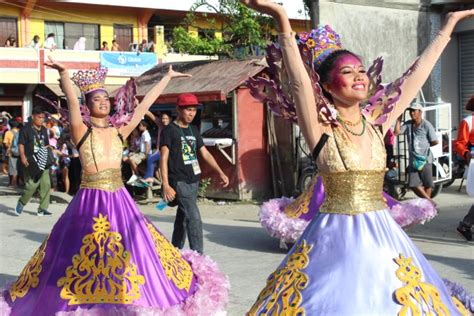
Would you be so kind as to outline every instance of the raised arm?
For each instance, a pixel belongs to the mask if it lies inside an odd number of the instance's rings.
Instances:
[[[270,15],[275,19],[280,31],[279,38],[286,70],[292,85],[293,91],[292,95],[295,103],[298,118],[298,122],[307,143],[310,148],[314,148],[320,137],[321,133],[311,80],[306,70],[303,62],[287,15],[283,7],[275,3],[270,2],[267,0],[241,0],[242,3],[262,13]]]
[[[390,114],[388,119],[383,125],[383,130],[386,131],[394,122],[408,107],[426,81],[437,61],[447,45],[450,39],[450,37],[457,23],[463,19],[474,16],[474,9],[449,13],[443,26],[437,36],[423,52],[416,61],[415,68],[402,85],[401,88],[401,95],[399,101],[395,104],[394,109]]]
[[[123,137],[127,138],[130,134],[136,127],[144,116],[148,111],[151,106],[161,94],[169,83],[171,79],[181,77],[191,77],[191,75],[182,73],[176,72],[172,69],[171,65],[166,75],[148,92],[136,108],[132,118],[129,124],[125,126],[120,128],[120,132]]]
[[[74,89],[74,87],[69,75],[68,69],[62,64],[56,61],[49,55],[49,61],[45,61],[45,65],[57,70],[60,76],[60,83],[62,91],[65,93],[67,99],[69,111],[69,121],[71,128],[71,134],[73,142],[76,143],[81,139],[85,132],[86,132],[87,128],[83,121],[81,113],[79,101]]]

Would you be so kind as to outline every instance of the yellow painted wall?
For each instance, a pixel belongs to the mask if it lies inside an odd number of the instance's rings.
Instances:
[[[155,52],[158,56],[158,58],[162,58],[167,52],[167,47],[165,43],[164,34],[164,27],[162,26],[155,26],[155,27],[153,31],[155,34]]]
[[[26,37],[28,41],[27,43],[24,43],[24,46],[29,44],[35,35],[41,36],[40,37],[40,43],[44,43],[45,39],[44,37],[45,31],[45,25],[43,20],[37,19],[30,19],[29,22],[29,33]]]
[[[41,41],[44,41],[44,21],[51,21],[77,23],[100,24],[100,41],[107,41],[110,48],[113,38],[113,24],[124,24],[133,25],[133,40],[137,42],[138,36],[138,24],[136,15],[130,13],[129,11],[109,13],[105,10],[98,10],[96,6],[91,5],[89,9],[74,10],[73,12],[67,10],[53,9],[46,11],[43,9],[33,9],[30,19],[38,21],[39,22],[30,25],[30,31],[27,38],[32,38],[36,33],[41,37]]]
[[[100,37],[101,41],[100,45],[102,48],[102,42],[107,40],[109,49],[111,49],[112,43],[112,42],[114,39],[114,30],[113,25],[102,25],[101,23],[100,28]]]
[[[5,17],[14,17],[18,18],[20,14],[20,8],[16,6],[4,4],[3,5],[0,1],[0,16]]]
[[[139,38],[139,31],[137,26],[135,24],[133,30],[132,34],[133,32],[133,37],[132,42],[136,43],[140,43]]]
[[[207,19],[203,17],[197,17],[194,23],[196,27],[197,28],[188,28],[188,32],[192,34],[193,38],[198,36],[198,28],[205,29],[214,29],[215,31],[215,38],[220,39],[222,39],[222,33],[221,31],[222,23],[219,19],[219,18],[215,17],[215,24],[213,24],[209,23],[208,19]]]
[[[198,38],[198,29],[195,27],[189,26],[188,29],[188,33],[189,33],[191,37],[196,38]]]

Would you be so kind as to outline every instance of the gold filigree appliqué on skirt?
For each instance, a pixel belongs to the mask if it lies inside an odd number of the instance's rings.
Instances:
[[[86,235],[83,239],[83,245],[80,249],[79,254],[74,255],[72,259],[72,265],[66,269],[66,275],[58,280],[57,286],[62,288],[60,293],[61,299],[69,300],[68,305],[100,303],[119,304],[130,304],[141,297],[139,286],[145,283],[145,277],[138,274],[136,265],[131,262],[131,254],[125,250],[121,242],[122,236],[117,232],[110,232],[110,222],[100,213],[98,218],[94,218],[93,233]]]
[[[412,263],[414,259],[410,258],[406,258],[401,254],[393,260],[400,266],[396,271],[397,278],[403,282],[404,286],[398,289],[394,293],[395,299],[402,307],[398,314],[400,316],[410,315],[414,316],[423,315],[450,315],[449,311],[442,301],[438,289],[432,285],[421,281],[422,275],[420,270]]]
[[[49,237],[48,236],[34,254],[29,261],[22,271],[17,280],[12,285],[9,291],[12,302],[18,298],[22,298],[28,293],[31,288],[36,288],[39,283],[39,275],[42,270],[42,265],[45,255],[45,251]]]
[[[161,264],[168,279],[172,281],[178,289],[184,289],[189,292],[192,283],[193,273],[190,265],[182,256],[178,249],[166,240],[154,227],[151,223],[147,223],[147,227],[153,239],[156,251],[160,259]]]
[[[309,186],[301,195],[284,209],[284,213],[290,218],[299,218],[300,216],[309,212],[309,205],[314,192],[314,188],[317,182],[318,176],[314,175]]]
[[[247,315],[249,316],[260,315],[283,316],[304,315],[305,311],[301,304],[303,300],[301,292],[307,287],[309,280],[309,276],[300,270],[306,268],[309,263],[309,257],[308,255],[312,248],[312,245],[308,245],[305,239],[297,247],[295,251],[289,256],[288,260],[284,266],[276,271],[268,278],[266,287],[262,291],[256,301]]]

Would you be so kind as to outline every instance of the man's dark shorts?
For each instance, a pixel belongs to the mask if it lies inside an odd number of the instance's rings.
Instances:
[[[418,171],[411,167],[409,169],[409,186],[410,188],[423,186],[423,187],[428,188],[428,187],[433,188],[434,186],[432,172],[432,164],[428,163],[427,162],[421,171]]]

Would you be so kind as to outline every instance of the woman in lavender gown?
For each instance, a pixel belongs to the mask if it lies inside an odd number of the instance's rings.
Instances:
[[[420,89],[448,42],[455,26],[462,19],[474,16],[474,9],[450,13],[441,31],[414,64],[399,80],[385,88],[381,86],[369,100],[369,108],[387,104],[388,99],[397,100],[383,109],[377,125],[359,106],[369,95],[369,76],[359,57],[342,48],[339,36],[328,26],[319,28],[306,43],[307,49],[303,53],[308,58],[302,58],[287,16],[282,6],[265,0],[241,0],[248,6],[273,17],[280,28],[279,43],[294,99],[298,123],[310,148],[318,148],[321,141],[327,140],[316,159],[317,166],[324,185],[326,198],[319,211],[277,269],[269,277],[266,284],[247,315],[455,315],[469,312],[457,298],[453,298],[442,280],[406,234],[390,215],[382,191],[386,160],[383,135],[403,112]],[[316,75],[309,76],[306,67],[316,67]]]

